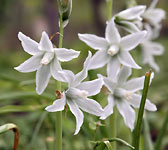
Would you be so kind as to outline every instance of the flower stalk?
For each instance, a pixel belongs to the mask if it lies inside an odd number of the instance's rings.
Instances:
[[[111,19],[112,15],[112,10],[113,0],[107,0],[107,20],[109,21]]]
[[[116,125],[117,117],[117,111],[115,106],[113,109],[113,113],[110,117],[109,120],[110,118],[109,132],[110,133],[109,138],[116,138],[117,134],[117,123]],[[118,149],[116,147],[116,142],[115,142],[111,143],[111,144],[113,148],[113,150],[114,150]]]
[[[116,138],[117,133],[116,124],[116,110],[114,106],[113,114],[110,116],[109,121],[110,119],[109,124],[109,138]],[[112,16],[112,12],[113,0],[107,0],[107,18],[109,22]],[[115,142],[111,143],[111,144],[113,148],[113,150],[116,150],[116,142]]]
[[[54,143],[56,144],[55,147],[56,150],[62,150],[62,111],[58,111],[57,113],[56,111],[56,124],[55,122],[56,127],[55,130],[56,128],[55,133],[55,139]],[[62,15],[63,14],[59,13],[59,28],[60,26],[59,33],[59,48],[62,48],[63,40],[63,24]],[[57,81],[56,88],[59,91],[61,91],[61,82]],[[57,1],[58,7],[60,7],[60,4],[59,0]],[[61,95],[57,97],[59,98],[60,99],[61,99]]]

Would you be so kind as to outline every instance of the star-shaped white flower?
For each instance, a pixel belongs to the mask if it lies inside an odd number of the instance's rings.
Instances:
[[[15,69],[21,72],[30,72],[37,71],[36,76],[36,90],[38,94],[42,94],[45,89],[47,86],[51,76],[53,76],[57,81],[58,76],[57,71],[62,69],[59,63],[59,61],[69,61],[73,59],[74,58],[78,57],[80,52],[70,49],[70,50],[63,48],[54,48],[52,43],[49,38],[45,31],[44,33],[43,31],[42,36],[40,42],[41,43],[38,43],[25,35],[23,33],[19,32],[18,37],[25,51],[31,55],[33,56],[27,60],[23,63],[17,67],[15,67]]]
[[[142,26],[142,20],[143,20],[141,16],[145,11],[146,7],[147,6],[139,5],[137,6],[135,6],[122,11],[114,16],[115,20],[115,23],[123,28],[127,31],[131,33],[138,32],[139,32]]]
[[[104,84],[108,89],[110,93],[109,92],[108,99],[108,105],[104,108],[104,112],[101,117],[101,119],[105,119],[113,113],[113,107],[116,105],[120,114],[121,114],[123,118],[126,125],[127,126],[131,129],[131,132],[134,128],[135,116],[135,112],[132,107],[139,108],[141,99],[141,95],[135,93],[138,91],[143,89],[144,81],[145,77],[144,76],[142,77],[134,78],[128,81],[127,82],[127,78],[131,75],[131,69],[127,67],[122,67],[122,68],[119,73],[116,80],[111,80],[114,78],[110,77],[104,77],[100,75],[99,74],[100,78],[103,78]],[[146,101],[145,108],[147,110],[152,111],[156,111],[157,109],[155,105],[153,104],[147,99]]]
[[[76,128],[75,135],[79,132],[81,125],[82,127],[84,117],[82,111],[79,109],[81,109],[86,112],[87,112],[96,116],[101,116],[101,115],[103,112],[103,110],[100,104],[94,100],[89,98],[88,97],[88,96],[92,96],[97,94],[100,92],[102,85],[102,81],[101,79],[97,79],[92,81],[81,82],[87,77],[88,73],[88,66],[90,62],[91,54],[89,51],[89,55],[85,61],[83,70],[77,74],[75,76],[74,73],[68,70],[59,71],[59,73],[62,75],[59,81],[68,82],[68,88],[63,94],[61,99],[57,100],[51,105],[46,108],[47,111],[52,112],[60,111],[64,110],[65,104],[67,103],[69,107],[71,112],[73,113],[76,118]]]
[[[164,52],[164,48],[160,43],[152,41],[152,40],[155,35],[155,33],[149,24],[145,24],[145,28],[147,29],[148,33],[146,37],[146,41],[145,39],[141,44],[142,52],[142,59],[143,63],[142,61],[143,64],[147,64],[154,69],[155,69],[156,72],[160,72],[158,71],[160,70],[158,65],[157,65],[155,61],[154,56],[159,56],[163,54]]]
[[[159,32],[161,28],[161,22],[164,18],[165,20],[166,14],[164,10],[159,8],[155,8],[158,1],[159,0],[153,0],[150,6],[149,7],[142,15],[143,20],[152,26],[155,30],[156,33],[158,29]]]
[[[129,51],[133,50],[136,46],[140,44],[145,37],[146,33],[146,31],[142,31],[130,34],[121,38],[119,32],[115,26],[114,22],[114,18],[113,18],[108,22],[105,33],[105,38],[90,34],[78,34],[80,39],[81,40],[91,47],[96,50],[98,50],[92,58],[89,67],[89,69],[94,69],[102,67],[106,64],[107,64],[107,74],[110,76],[116,76],[115,74],[119,71],[120,67],[120,64],[132,68],[140,69],[141,67],[138,66],[133,59],[129,52]]]

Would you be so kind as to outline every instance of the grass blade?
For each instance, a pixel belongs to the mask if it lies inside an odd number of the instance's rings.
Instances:
[[[156,141],[154,149],[156,150],[160,150],[161,148],[162,140],[166,132],[168,125],[168,111],[164,121],[162,128],[158,137]]]
[[[134,150],[135,148],[131,145],[125,141],[119,138],[111,138],[107,139],[103,139],[102,141],[93,141],[91,142],[95,144],[94,149],[97,149],[95,148],[101,144],[106,144],[103,142],[107,141],[105,142],[109,141],[110,143],[113,142],[117,142],[121,143],[130,148]]]
[[[139,146],[140,136],[142,123],[144,111],[144,109],[146,101],[148,90],[150,82],[150,77],[152,72],[151,70],[145,74],[145,78],[143,91],[141,101],[139,110],[138,115],[137,123],[135,129],[135,133],[134,138],[135,142],[134,144],[135,150],[139,150]]]
[[[19,105],[21,106],[14,105],[10,105],[2,107],[1,106],[0,113],[1,114],[7,113],[20,112],[29,112],[42,110],[47,106],[50,104],[45,104],[43,105]]]

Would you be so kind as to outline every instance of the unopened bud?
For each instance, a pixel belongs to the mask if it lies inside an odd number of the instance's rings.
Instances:
[[[72,0],[60,0],[59,9],[59,13],[62,15],[63,27],[66,27],[67,23],[68,25],[70,14],[71,16],[72,6]]]

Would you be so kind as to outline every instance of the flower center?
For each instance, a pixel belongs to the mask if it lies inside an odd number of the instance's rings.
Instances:
[[[114,97],[118,100],[126,99],[127,100],[131,99],[132,95],[132,93],[120,88],[118,88],[114,90]]]
[[[113,56],[118,53],[119,49],[120,48],[116,45],[112,45],[112,47],[111,45],[107,52],[109,55]]]
[[[43,57],[41,61],[41,62],[42,65],[46,65],[50,63],[54,57],[54,53],[52,52],[46,52]]]
[[[70,98],[75,99],[79,98],[86,99],[89,93],[87,91],[78,89],[76,88],[71,88],[67,90],[66,95],[66,96]]]

